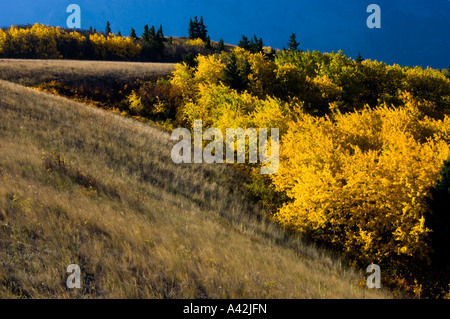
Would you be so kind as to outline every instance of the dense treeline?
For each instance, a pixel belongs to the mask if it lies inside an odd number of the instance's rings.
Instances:
[[[11,26],[11,28],[4,30],[0,30],[0,56],[7,58],[17,58],[58,59],[62,58],[71,59],[117,60],[137,60],[140,56],[142,47],[131,39],[110,34],[106,35],[96,32],[85,31],[83,32],[65,30],[58,27],[53,27],[36,24],[30,27],[21,27]]]
[[[138,37],[135,30],[131,30],[129,37],[122,36],[120,32],[112,34],[109,22],[104,33],[98,32],[92,29],[88,30],[79,30],[65,29],[37,24],[30,26],[11,26],[10,28],[0,29],[0,57],[6,58],[55,59],[111,60],[116,61],[137,61],[180,62],[188,54],[207,54],[224,50],[223,44],[212,45],[209,39],[196,38],[187,43],[182,39],[176,39],[164,36],[162,25],[156,30],[154,26],[145,26],[142,35]],[[205,35],[206,29],[201,34]]]

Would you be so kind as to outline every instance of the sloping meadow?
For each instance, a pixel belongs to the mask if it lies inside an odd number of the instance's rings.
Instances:
[[[303,242],[299,237],[286,235],[285,231],[265,218],[267,212],[248,197],[242,184],[244,177],[225,165],[175,165],[170,159],[171,142],[167,133],[142,123],[101,110],[2,81],[0,87],[0,295],[4,298],[288,298],[367,298],[390,297],[383,291],[368,290],[362,275],[355,272],[327,253]],[[65,271],[70,263],[81,267],[81,289],[70,289],[65,285],[69,274]]]

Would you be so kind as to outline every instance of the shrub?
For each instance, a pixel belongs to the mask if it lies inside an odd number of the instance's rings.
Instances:
[[[450,155],[448,134],[449,124],[448,117],[445,122],[418,116],[417,104],[397,109],[393,109],[383,106],[374,110],[367,108],[360,112],[344,114],[336,113],[332,117],[318,118],[305,115],[289,129],[281,146],[280,170],[273,178],[277,191],[285,191],[291,200],[284,205],[275,216],[279,222],[295,230],[308,233],[313,237],[331,243],[349,253],[349,255],[362,262],[387,263],[398,266],[415,261],[428,261],[430,250],[427,240],[430,230],[425,223],[425,217],[429,210],[426,200],[444,162]],[[428,135],[431,127],[433,131],[430,138],[424,138],[424,134]]]

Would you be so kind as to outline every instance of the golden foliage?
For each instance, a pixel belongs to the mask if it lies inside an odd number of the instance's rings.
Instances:
[[[0,54],[13,57],[26,58],[43,58],[48,59],[63,58],[62,54],[58,51],[59,47],[64,47],[64,51],[80,51],[82,55],[87,39],[81,33],[74,31],[70,32],[62,30],[60,27],[45,26],[37,23],[29,28],[21,28],[13,26],[8,30],[0,32]],[[96,56],[104,59],[108,58],[123,59],[132,59],[140,55],[141,51],[140,45],[135,43],[131,38],[110,35],[106,37],[100,33],[90,34],[89,38],[94,46]]]
[[[25,29],[13,26],[6,32],[9,36],[9,42],[7,43],[5,34],[2,36],[3,40],[3,52],[5,49],[14,50],[19,57],[52,58],[62,58],[61,54],[58,52],[56,38],[60,33],[60,29],[59,29],[38,24],[34,24],[31,28]]]
[[[143,111],[144,107],[143,103],[142,105],[141,97],[138,97],[135,91],[133,90],[131,94],[128,97],[129,107],[132,112],[138,115]]]
[[[364,262],[389,262],[401,267],[413,261],[428,261],[431,250],[428,239],[431,230],[426,227],[425,218],[430,211],[426,201],[444,163],[450,156],[450,80],[438,71],[419,68],[403,68],[397,65],[389,66],[381,62],[368,60],[358,63],[349,59],[342,53],[322,54],[318,52],[298,53],[284,52],[272,62],[262,53],[253,54],[238,47],[233,51],[239,69],[247,61],[251,68],[247,90],[240,93],[221,82],[226,57],[215,58],[198,56],[198,68],[178,65],[171,82],[183,88],[185,99],[182,109],[185,121],[189,126],[197,119],[202,119],[204,127],[216,127],[221,129],[258,127],[279,128],[282,135],[280,166],[279,172],[271,177],[276,191],[287,195],[290,200],[285,202],[274,217],[277,221],[294,230],[307,233],[313,237],[330,243],[346,251],[356,260]]]
[[[96,33],[90,36],[90,40],[93,44],[97,54],[107,60],[111,56],[115,56],[125,60],[136,57],[140,54],[142,49],[139,44],[135,44],[133,40],[129,38],[118,36],[110,35],[107,37],[101,34]]]
[[[4,49],[7,38],[7,33],[2,30],[1,28],[0,30],[0,55],[4,53]]]
[[[306,232],[352,252],[358,252],[360,259],[373,262],[400,260],[403,255],[426,261],[430,248],[426,241],[429,230],[425,226],[425,215],[429,209],[425,200],[429,193],[429,189],[438,177],[443,162],[450,157],[448,132],[450,123],[448,117],[441,121],[419,116],[418,104],[411,101],[401,108],[395,109],[384,106],[373,109],[367,108],[359,112],[344,114],[336,113],[331,117],[317,118],[307,115],[290,127],[281,147],[280,170],[272,179],[278,191],[285,191],[292,200],[280,209],[275,218],[281,223],[296,230]]]
[[[223,77],[225,66],[220,58],[214,55],[205,56],[200,54],[197,58],[198,66],[195,73],[195,79],[197,83],[210,84],[219,84]]]
[[[207,45],[206,44],[201,38],[197,38],[195,39],[190,39],[186,41],[186,45],[191,46],[203,48]]]
[[[170,84],[180,89],[183,95],[184,96],[193,98],[197,91],[197,87],[195,79],[194,80],[195,71],[189,67],[185,62],[181,64],[177,64],[170,80]]]

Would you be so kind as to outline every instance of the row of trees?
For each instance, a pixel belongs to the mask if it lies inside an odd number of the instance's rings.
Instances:
[[[120,31],[112,33],[111,23],[107,21],[104,33],[98,32],[91,27],[88,31],[76,31],[38,25],[19,27],[14,27],[0,31],[0,56],[15,58],[54,58],[87,59],[126,60],[155,61],[170,61],[193,60],[197,53],[206,54],[224,51],[225,47],[223,39],[219,40],[216,45],[212,45],[203,17],[190,19],[188,29],[190,46],[184,46],[178,42],[164,36],[162,25],[156,30],[155,26],[145,25],[142,35],[138,36],[135,29],[131,29],[129,37],[123,37]],[[255,36],[250,41],[244,34],[238,46],[253,53],[264,52],[263,39]],[[298,44],[295,34],[292,34],[289,43],[289,50],[297,51]],[[264,53],[273,60],[275,56],[275,52],[273,50]],[[187,53],[191,55],[183,59]]]
[[[203,40],[204,41],[206,41],[208,36],[207,37],[208,30],[207,32],[207,27],[204,25],[203,16],[200,17],[200,21],[199,22],[197,15],[196,17],[195,15],[194,20],[190,19],[188,30],[189,39],[195,39],[199,38]]]
[[[188,46],[180,42],[164,36],[162,26],[157,29],[153,26],[145,25],[142,37],[137,37],[135,29],[131,30],[130,37],[123,37],[120,32],[112,33],[110,21],[108,22],[104,32],[98,32],[94,29],[86,30],[73,30],[36,24],[32,26],[12,27],[8,29],[0,29],[0,57],[11,58],[31,58],[58,59],[62,58],[69,59],[141,61],[159,61],[178,62],[182,60],[185,55],[191,52],[195,54],[201,53],[206,54],[224,49],[223,40],[213,49],[208,37],[205,43],[201,40],[201,46]]]
[[[25,27],[21,28],[12,26],[9,30],[0,30],[0,56],[8,58],[33,58],[56,59],[62,58],[75,59],[122,60],[137,60],[141,55],[142,47],[138,44],[134,43],[132,39],[118,36],[110,35],[106,36],[100,33],[78,32],[61,29],[60,27],[52,27],[36,24],[30,27]]]

